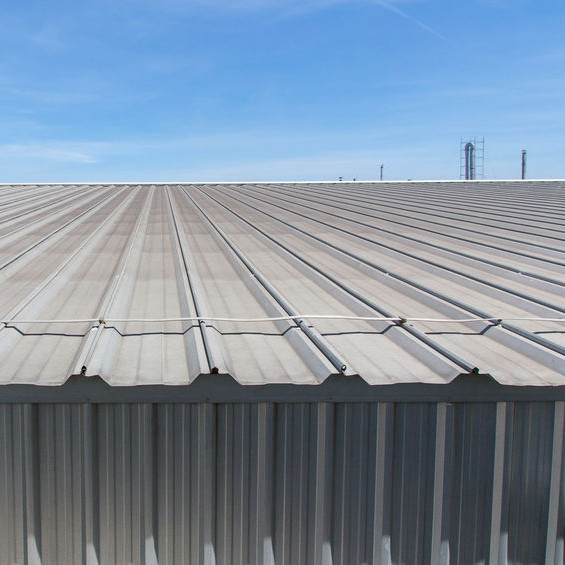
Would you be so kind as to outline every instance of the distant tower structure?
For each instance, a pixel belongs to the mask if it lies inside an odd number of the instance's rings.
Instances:
[[[460,149],[460,178],[466,180],[484,179],[484,138],[480,139],[474,138],[466,141],[461,140]]]
[[[475,144],[472,142],[467,142],[464,147],[465,169],[465,180],[476,180],[476,167],[475,148]]]
[[[526,170],[527,154],[527,150],[522,150],[522,159],[521,164],[522,162],[521,171],[521,176],[522,180],[526,180]]]

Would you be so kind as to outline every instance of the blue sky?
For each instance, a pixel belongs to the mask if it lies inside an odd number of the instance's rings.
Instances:
[[[241,0],[82,0],[23,1],[1,9],[0,27],[0,182],[223,180],[377,179],[379,163],[385,163],[385,179],[447,179],[459,177],[459,143],[462,138],[485,136],[485,178],[518,178],[521,149],[527,148],[529,178],[565,178],[565,2],[561,0]]]

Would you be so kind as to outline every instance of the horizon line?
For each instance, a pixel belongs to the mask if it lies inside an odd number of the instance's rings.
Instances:
[[[546,178],[544,179],[448,179],[424,180],[411,179],[403,180],[381,180],[377,179],[359,180],[314,180],[304,181],[300,180],[286,181],[269,180],[255,181],[152,181],[89,181],[67,182],[1,182],[0,187],[6,186],[53,185],[62,186],[81,185],[172,185],[178,184],[187,185],[205,184],[203,185],[222,184],[313,184],[375,183],[382,184],[405,183],[497,183],[519,182],[521,183],[534,182],[565,182],[565,178]]]

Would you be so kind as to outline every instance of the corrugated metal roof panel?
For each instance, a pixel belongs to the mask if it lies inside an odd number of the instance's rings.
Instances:
[[[565,182],[516,183],[329,183],[138,185],[42,185],[0,186],[0,314],[4,323],[0,331],[0,382],[57,385],[73,374],[99,375],[112,385],[189,384],[200,374],[227,373],[243,384],[289,383],[316,384],[335,373],[358,374],[371,384],[412,382],[445,383],[476,368],[509,385],[565,385],[565,322],[565,215]]]

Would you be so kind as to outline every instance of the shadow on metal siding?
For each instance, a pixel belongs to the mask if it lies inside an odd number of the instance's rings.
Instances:
[[[79,563],[301,564],[540,563],[563,564],[564,485],[563,480],[564,404],[558,403],[361,404],[256,404],[0,405],[0,563],[74,564]]]

